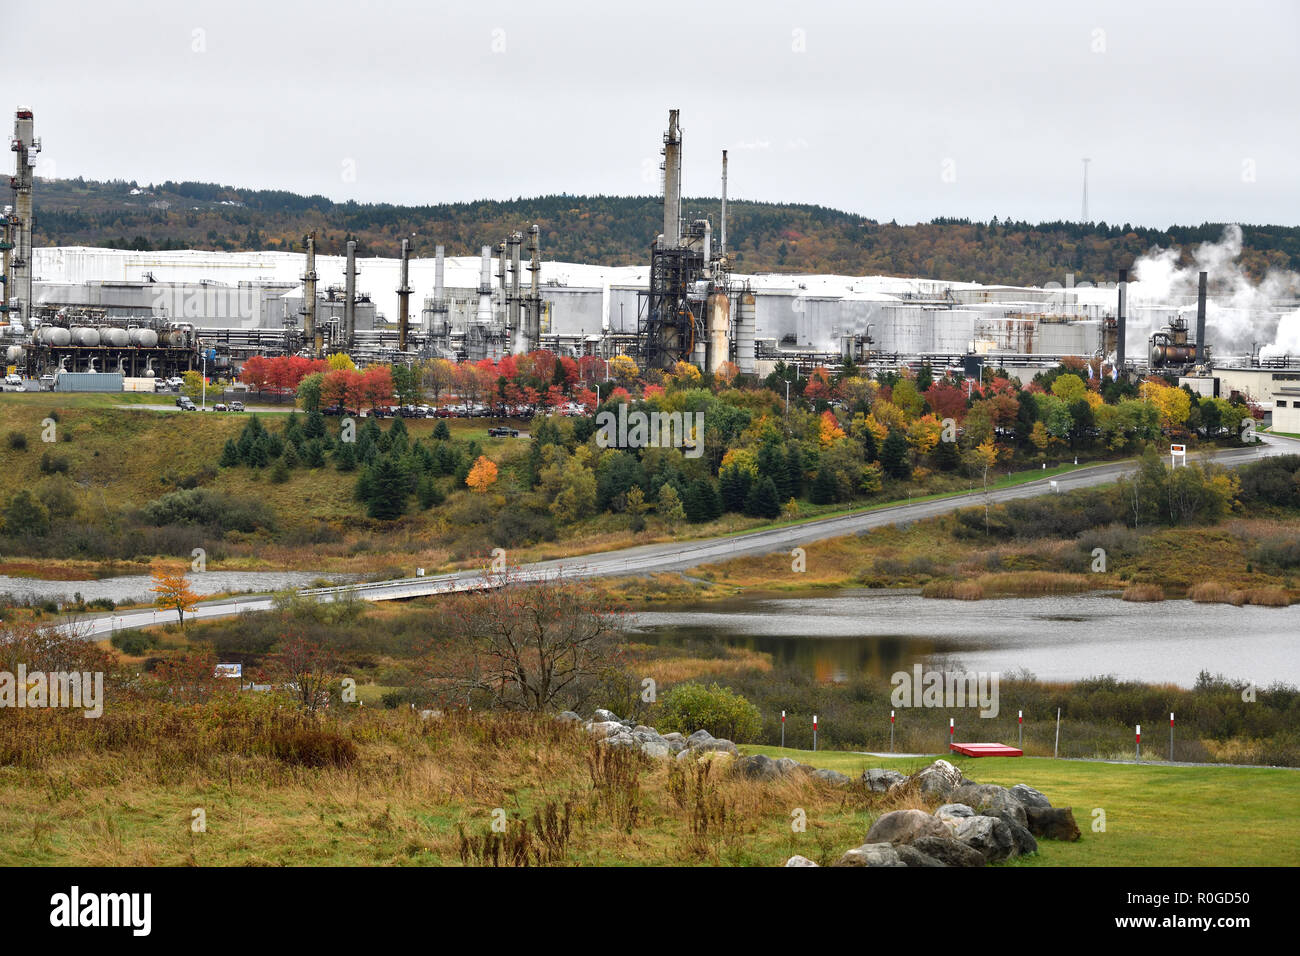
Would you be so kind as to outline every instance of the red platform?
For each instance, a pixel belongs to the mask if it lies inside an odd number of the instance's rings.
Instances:
[[[1023,750],[998,743],[960,743],[952,742],[949,749],[970,757],[987,757],[991,756],[1012,757],[1023,757]]]

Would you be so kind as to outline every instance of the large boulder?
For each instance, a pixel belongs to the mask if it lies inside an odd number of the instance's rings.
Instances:
[[[1002,819],[1010,830],[1016,850],[1015,854],[1020,856],[1038,853],[1038,843],[1028,829],[1008,820]]]
[[[1051,808],[1029,807],[1026,811],[1029,832],[1035,836],[1049,839],[1067,841],[1077,841],[1080,836],[1080,831],[1074,819],[1071,808]]]
[[[725,752],[734,756],[739,756],[739,752],[737,747],[732,741],[721,738],[714,739],[712,738],[700,743],[692,748],[698,752],[712,752],[714,751]]]
[[[950,837],[950,831],[942,822],[924,811],[915,809],[907,809],[889,812],[883,815],[874,822],[866,836],[867,844],[884,843],[896,844],[911,843],[918,838],[926,836],[943,837]]]
[[[781,757],[774,761],[777,766],[783,775],[797,771],[812,769],[789,757]]]
[[[697,762],[702,763],[708,763],[712,765],[712,774],[716,775],[729,769],[736,759],[735,754],[725,751],[715,751],[697,752]]]
[[[1024,807],[1006,788],[991,784],[979,784],[967,782],[952,791],[948,799],[953,803],[960,803],[971,807],[978,813],[1009,820],[1022,827],[1027,826]]]
[[[934,817],[946,826],[954,834],[961,821],[976,815],[973,809],[963,804],[955,804],[951,803],[942,805],[934,811]]]
[[[985,865],[985,858],[981,853],[950,836],[938,837],[918,837],[909,846],[946,866],[953,867],[980,867]]]
[[[895,850],[906,867],[927,867],[931,868],[948,866],[948,865],[908,844],[900,844],[895,846]]]
[[[779,778],[784,770],[773,760],[765,755],[756,754],[742,757],[735,766],[735,770],[748,779],[759,780],[771,780]]]
[[[1047,808],[1052,806],[1045,795],[1039,791],[1024,784],[1017,784],[1008,791],[1026,808],[1032,807]]]
[[[844,774],[830,769],[822,768],[813,769],[810,775],[814,778],[831,784],[837,786],[848,786],[851,782],[851,778]]]
[[[870,867],[902,867],[906,865],[900,858],[894,847],[887,843],[868,843],[845,852],[835,866]]]
[[[594,710],[593,722],[608,722],[621,723],[620,718],[611,711],[602,708]]]
[[[915,773],[908,779],[915,782],[921,793],[948,799],[952,792],[965,781],[960,771],[946,760],[938,759],[929,766]]]
[[[621,724],[615,721],[607,721],[603,722],[593,722],[586,725],[587,731],[597,738],[601,738],[624,734],[627,730]]]
[[[796,855],[789,858],[784,865],[786,867],[817,867],[820,865],[807,858],[800,855]]]
[[[1017,854],[1016,840],[1009,825],[1001,819],[985,816],[976,816],[962,820],[958,825],[955,832],[956,839],[978,852],[990,863],[1005,860]]]
[[[688,748],[693,749],[706,742],[714,739],[712,735],[706,730],[698,730],[686,737],[686,744]]]
[[[903,774],[895,770],[875,768],[863,771],[862,781],[871,792],[886,792],[896,785],[903,783],[906,779]]]
[[[665,759],[669,758],[672,752],[670,745],[665,742],[657,740],[640,741],[641,752],[647,756],[656,759]]]

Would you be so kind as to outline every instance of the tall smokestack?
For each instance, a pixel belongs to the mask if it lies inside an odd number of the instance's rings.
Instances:
[[[404,352],[407,348],[407,342],[409,330],[409,299],[411,292],[409,281],[409,269],[410,239],[404,238],[401,245],[400,280],[399,288],[396,290],[399,297],[399,350]]]
[[[435,307],[441,309],[445,295],[444,262],[444,247],[441,245],[436,246],[435,277],[434,297]]]
[[[320,357],[322,350],[322,337],[316,323],[316,284],[318,278],[315,267],[315,246],[314,233],[310,233],[305,236],[306,256],[306,269],[303,276],[304,288],[304,303],[302,313],[304,317],[303,329],[305,345],[311,357],[316,358]]]
[[[1123,371],[1125,359],[1126,321],[1126,300],[1128,276],[1128,269],[1120,269],[1118,273],[1117,335],[1116,342],[1116,367]]]
[[[357,244],[355,240],[348,240],[346,244],[344,323],[344,336],[345,346],[350,348],[354,340],[356,309],[356,265],[355,256]]]
[[[483,327],[491,325],[493,318],[491,299],[492,286],[491,269],[492,250],[490,246],[484,245],[481,250],[481,273],[479,287],[479,301],[475,318],[476,324]]]
[[[540,285],[540,230],[538,225],[534,224],[529,228],[528,238],[530,282],[530,294],[527,312],[528,318],[528,338],[532,349],[540,348],[540,330],[541,308]]]
[[[677,248],[680,244],[681,200],[681,137],[678,122],[679,110],[674,109],[669,111],[668,129],[664,136],[664,222],[663,235],[666,248]]]
[[[1206,325],[1206,305],[1208,272],[1202,271],[1199,273],[1196,326],[1196,345],[1195,360],[1197,364],[1204,364],[1206,357],[1205,345]]]
[[[721,187],[722,191],[719,248],[719,258],[725,261],[726,255],[727,229],[727,188],[728,166],[728,153],[724,148],[722,152],[722,174]]]
[[[33,204],[32,193],[36,155],[41,149],[40,141],[34,137],[34,120],[32,110],[21,108],[16,111],[12,148],[15,154],[16,167],[12,183],[14,198],[15,241],[10,260],[12,274],[6,274],[7,280],[5,294],[9,299],[18,298],[17,318],[27,327],[31,316],[32,284],[32,244]]]
[[[521,290],[521,255],[522,235],[517,232],[512,234],[506,239],[509,250],[511,274],[510,289],[507,299],[508,307],[508,326],[515,338],[515,352],[526,352],[531,347],[527,341],[527,330],[520,322]]]

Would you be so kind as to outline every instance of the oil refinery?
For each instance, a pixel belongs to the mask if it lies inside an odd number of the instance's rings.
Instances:
[[[431,357],[476,361],[545,347],[565,356],[628,354],[643,367],[667,368],[682,360],[709,372],[733,362],[740,374],[766,375],[780,361],[804,370],[852,361],[871,370],[929,365],[959,371],[986,365],[1026,377],[1067,357],[1083,358],[1104,374],[1133,377],[1152,371],[1206,378],[1217,361],[1230,368],[1300,369],[1298,357],[1222,347],[1213,350],[1211,275],[1201,271],[1197,295],[1133,302],[1127,270],[1119,269],[1114,286],[1009,287],[930,278],[736,273],[728,256],[727,151],[720,154],[721,201],[716,216],[682,217],[683,134],[679,110],[670,110],[662,142],[662,228],[651,241],[645,266],[614,267],[543,260],[539,225],[528,224],[481,246],[478,255],[412,258],[405,238],[398,258],[357,258],[357,241],[347,240],[345,256],[318,255],[314,233],[302,237],[301,252],[151,252],[79,247],[31,248],[34,174],[40,146],[31,109],[17,110],[11,146],[16,158],[12,204],[0,219],[3,237],[3,342],[6,364],[26,378],[110,372],[129,378],[169,376],[194,368],[231,369],[253,354],[350,355],[358,361],[412,362]],[[1277,315],[1297,309],[1298,302],[1271,305]],[[424,289],[417,316],[411,308]]]

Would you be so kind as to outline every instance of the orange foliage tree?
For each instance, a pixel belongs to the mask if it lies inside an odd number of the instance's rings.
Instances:
[[[158,595],[154,602],[159,608],[176,610],[182,629],[186,612],[191,611],[198,601],[198,595],[191,590],[184,570],[173,572],[164,567],[157,567],[152,573],[153,585],[150,590]]]
[[[484,456],[479,456],[467,475],[466,482],[469,487],[480,494],[485,493],[492,484],[497,480],[498,472],[496,464]]]

